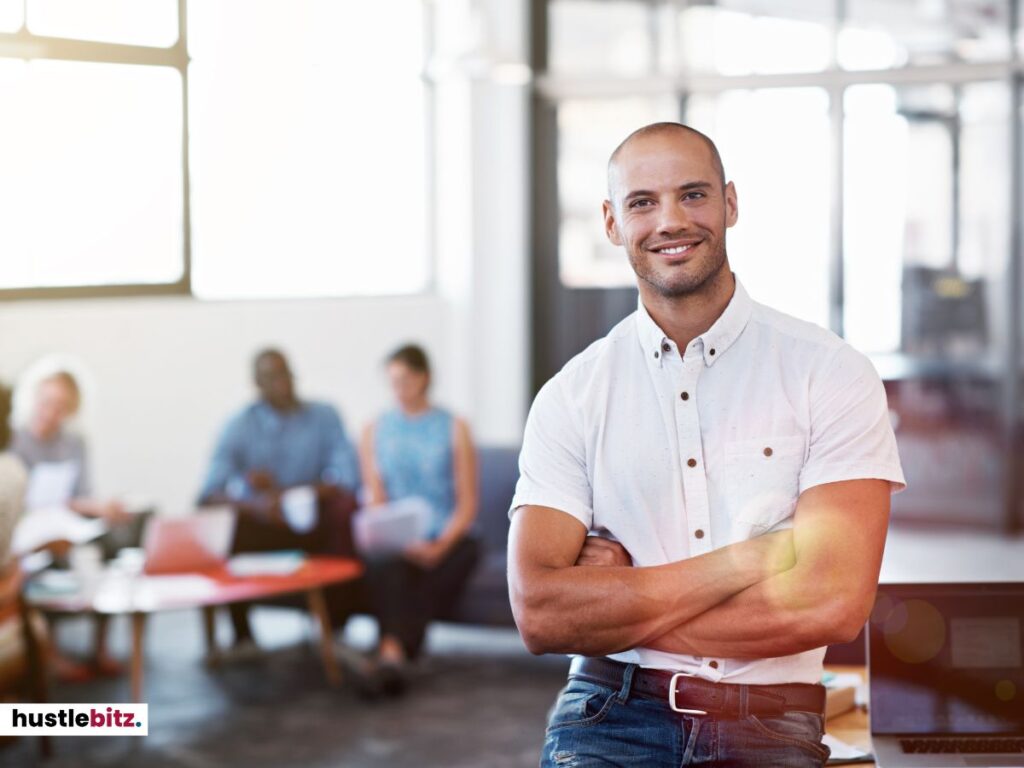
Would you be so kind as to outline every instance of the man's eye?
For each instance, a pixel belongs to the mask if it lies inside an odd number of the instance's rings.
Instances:
[[[697,191],[693,191],[695,192],[690,192],[685,195],[683,199],[701,199],[705,197],[705,193]]]
[[[647,207],[653,204],[653,201],[646,199],[640,199],[634,201],[630,204],[630,208]]]

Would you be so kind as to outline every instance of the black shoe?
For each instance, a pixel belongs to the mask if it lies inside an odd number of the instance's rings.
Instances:
[[[409,680],[405,670],[402,666],[392,663],[385,663],[378,666],[377,675],[384,695],[395,698],[404,694],[407,690],[409,686]]]
[[[346,677],[351,683],[357,695],[362,699],[371,700],[379,698],[384,694],[384,688],[377,669],[369,658],[343,644],[336,644],[335,649],[335,657],[343,669]]]

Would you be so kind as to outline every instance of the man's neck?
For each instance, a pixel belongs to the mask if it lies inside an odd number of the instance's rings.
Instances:
[[[300,409],[300,402],[297,398],[285,403],[276,404],[267,399],[263,399],[263,402],[273,410],[282,415],[286,415]]]
[[[692,340],[708,330],[723,313],[734,295],[736,283],[731,271],[726,264],[717,274],[696,292],[681,296],[667,297],[659,293],[641,280],[640,287],[641,298],[648,313],[661,330],[674,342],[682,356]]]

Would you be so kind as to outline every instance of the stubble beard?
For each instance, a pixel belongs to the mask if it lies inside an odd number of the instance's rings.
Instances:
[[[661,296],[668,299],[680,298],[696,294],[713,284],[714,280],[722,271],[727,262],[727,254],[724,240],[718,241],[712,253],[702,262],[692,265],[700,268],[695,273],[687,274],[685,270],[689,264],[670,269],[678,270],[681,274],[671,275],[660,274],[652,265],[654,258],[643,251],[637,253],[630,249],[629,254],[629,261],[638,278],[649,285]],[[706,239],[702,245],[707,243]]]

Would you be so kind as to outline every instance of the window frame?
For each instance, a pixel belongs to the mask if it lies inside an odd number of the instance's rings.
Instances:
[[[187,39],[187,0],[177,0],[178,37],[172,46],[161,47],[71,39],[33,34],[28,28],[27,12],[23,17],[20,29],[11,33],[0,32],[0,59],[49,60],[170,67],[177,71],[181,79],[181,94],[182,239],[182,274],[178,280],[170,282],[0,288],[0,302],[35,300],[50,300],[176,296],[202,301],[192,290],[192,247],[189,118],[189,57]],[[434,149],[436,109],[433,80],[425,73],[434,50],[433,17],[431,3],[423,3],[423,28],[424,52],[421,78],[424,88],[424,134],[421,139],[425,157],[425,255],[428,276],[422,288],[414,292],[382,295],[423,296],[436,291],[436,201],[433,192],[436,182],[436,159]],[[365,299],[378,294],[338,294],[330,299]],[[241,297],[214,301],[262,301],[265,297]],[[300,300],[304,297],[266,297],[270,300]]]
[[[0,288],[0,301],[51,299],[100,298],[170,295],[191,295],[191,238],[188,133],[188,72],[186,0],[178,0],[178,36],[174,44],[166,48],[53,37],[33,34],[27,29],[27,13],[18,32],[0,34],[0,57],[26,60],[49,60],[170,67],[178,71],[182,84],[182,144],[181,148],[183,211],[182,275],[177,281],[160,283],[141,283]]]

